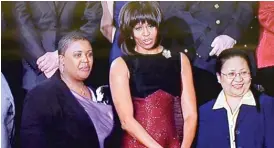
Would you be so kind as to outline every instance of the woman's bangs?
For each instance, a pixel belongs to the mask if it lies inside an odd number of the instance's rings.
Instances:
[[[133,16],[132,14],[130,20],[130,26],[133,27],[137,24],[141,22],[142,24],[146,22],[151,25],[158,27],[160,23],[161,19],[156,17],[156,12],[152,12],[148,10],[146,12],[145,10],[140,13],[141,12],[135,11],[133,12]]]

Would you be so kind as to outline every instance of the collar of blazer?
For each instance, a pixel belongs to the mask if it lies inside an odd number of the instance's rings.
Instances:
[[[59,70],[57,70],[54,75],[50,78],[50,87],[52,87],[53,94],[57,97],[58,101],[62,107],[62,110],[68,115],[78,120],[79,122],[84,123],[90,127],[88,128],[94,128],[94,126],[92,120],[90,120],[89,116],[86,111],[85,111],[81,105],[75,98],[68,87],[67,86],[64,81],[62,81]]]

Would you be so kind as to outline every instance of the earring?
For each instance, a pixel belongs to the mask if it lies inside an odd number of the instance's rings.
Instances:
[[[132,40],[133,38],[131,35],[130,39]]]
[[[62,64],[59,69],[60,69],[60,72],[63,73],[64,71],[64,64]]]

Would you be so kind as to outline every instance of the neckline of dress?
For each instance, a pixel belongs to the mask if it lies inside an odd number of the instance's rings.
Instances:
[[[77,95],[75,97],[82,100],[90,102],[93,102],[93,99],[95,96],[92,90],[93,89],[91,89],[88,87],[87,87],[91,95],[91,98],[86,98],[88,97],[83,96],[72,89],[70,89],[71,92],[75,95]]]
[[[151,54],[146,54],[135,51],[136,55],[147,56],[156,56],[162,54],[165,49],[162,45],[162,50],[160,52]]]

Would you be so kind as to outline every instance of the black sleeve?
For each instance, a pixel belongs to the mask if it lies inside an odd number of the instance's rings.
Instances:
[[[84,15],[82,19],[86,22],[80,27],[80,29],[85,35],[89,40],[91,42],[93,42],[94,41],[96,37],[98,32],[99,32],[100,23],[102,16],[102,9],[101,2],[97,1],[88,1],[87,3],[86,1],[86,6],[84,11]]]
[[[22,148],[48,148],[49,146],[47,142],[47,136],[46,132],[47,132],[46,128],[50,123],[52,118],[52,114],[50,108],[50,103],[48,102],[49,98],[47,96],[41,88],[35,88],[27,94],[24,104],[23,109],[21,125],[20,132],[21,144]]]
[[[36,62],[38,58],[45,54],[45,50],[42,46],[41,39],[32,21],[30,11],[28,7],[28,2],[24,1],[16,1],[18,2],[14,2],[13,12],[14,14],[18,30],[18,37],[20,42],[23,46],[23,51],[24,57],[37,74],[40,74],[41,72],[37,66]]]

